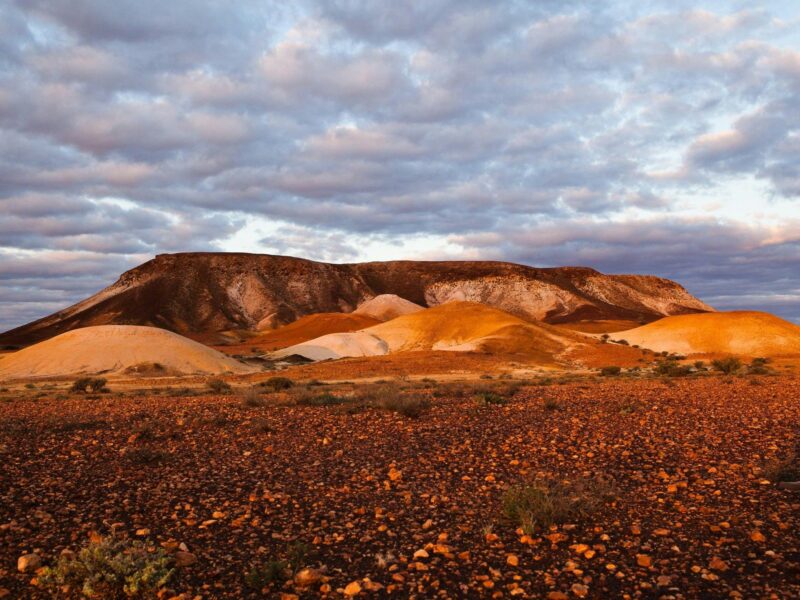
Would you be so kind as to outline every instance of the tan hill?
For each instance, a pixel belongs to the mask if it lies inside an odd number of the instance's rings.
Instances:
[[[81,328],[63,334],[0,358],[0,380],[46,377],[70,377],[80,375],[110,374],[114,375],[144,371],[152,375],[161,372],[166,375],[199,374],[248,373],[252,368],[201,344],[169,331],[151,327],[111,325]]]
[[[552,323],[591,319],[626,319],[650,321],[662,316],[712,310],[675,282],[651,276],[604,275],[592,269],[575,267],[537,268],[503,262],[434,262],[400,261],[351,264],[329,264],[282,256],[224,253],[185,253],[159,256],[123,274],[117,282],[92,297],[52,315],[0,335],[0,345],[26,345],[80,327],[110,324],[150,325],[196,336],[213,332],[237,330],[256,331],[278,327],[313,313],[351,312],[368,299],[391,293],[426,308],[454,300],[481,302],[525,319],[537,319]]]
[[[768,313],[749,311],[732,311],[667,317],[644,326],[614,334],[614,339],[624,339],[633,344],[656,351],[665,351],[683,354],[734,354],[757,357],[800,355],[800,327]]]
[[[354,312],[356,314],[369,316],[381,321],[387,321],[405,315],[424,310],[424,307],[393,294],[382,294],[362,303],[358,307]]]
[[[288,347],[273,354],[277,358],[298,355],[315,360],[336,359],[346,357],[375,356],[398,352],[432,351],[482,352],[494,354],[523,355],[544,364],[555,364],[560,354],[576,345],[592,345],[594,341],[579,334],[560,330],[547,324],[528,322],[497,309],[482,304],[467,302],[452,302],[408,315],[356,332],[327,335],[298,345]]]

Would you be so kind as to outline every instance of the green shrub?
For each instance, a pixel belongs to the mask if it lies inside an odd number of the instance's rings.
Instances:
[[[514,525],[520,527],[527,533],[546,528],[554,524],[564,524],[588,515],[610,496],[610,489],[608,485],[598,480],[579,479],[570,483],[539,480],[530,483],[513,486],[507,489],[502,500],[502,511],[505,518]]]
[[[76,553],[63,555],[55,566],[45,568],[37,577],[40,586],[56,595],[66,588],[73,590],[84,597],[109,599],[154,597],[167,583],[175,571],[170,568],[171,558],[160,548],[151,550],[143,542],[109,538],[104,538],[98,541],[91,541]]]
[[[260,591],[271,584],[277,582],[281,582],[287,579],[287,570],[288,566],[286,562],[281,560],[270,560],[265,563],[254,567],[245,575],[245,582],[248,587],[254,590]]]
[[[621,372],[621,367],[617,366],[605,366],[600,369],[601,376],[618,376]]]
[[[505,397],[492,391],[483,391],[477,394],[477,398],[480,403],[487,405],[503,405],[508,403],[508,399]]]
[[[216,379],[211,379],[206,382],[207,387],[212,391],[219,394],[225,393],[229,393],[231,391],[231,387],[228,383],[221,379],[215,378]]]
[[[291,388],[295,384],[292,380],[286,377],[276,376],[268,379],[260,383],[260,386],[271,390],[276,392],[286,390]]]
[[[97,393],[107,391],[105,387],[107,380],[104,378],[97,378],[83,377],[74,381],[70,390],[72,392],[86,393],[90,391]]]
[[[770,373],[771,369],[766,365],[770,362],[768,358],[753,358],[747,370],[748,374],[755,375],[765,375]]]
[[[714,369],[725,374],[733,374],[740,370],[742,363],[740,359],[734,356],[725,358],[712,360],[712,365]]]

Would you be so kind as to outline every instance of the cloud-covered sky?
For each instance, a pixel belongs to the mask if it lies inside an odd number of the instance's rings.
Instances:
[[[555,0],[482,2],[467,0],[339,0],[283,2],[208,0],[11,0],[0,4],[0,330],[56,311],[111,284],[122,271],[165,251],[218,250],[281,253],[337,262],[402,258],[503,259],[539,266],[586,265],[611,273],[649,273],[674,278],[714,307],[765,309],[800,322],[800,5],[795,1],[629,1]]]

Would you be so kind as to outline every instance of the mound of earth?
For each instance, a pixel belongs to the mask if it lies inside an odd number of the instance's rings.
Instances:
[[[365,314],[343,313],[321,313],[305,316],[290,324],[249,339],[245,345],[267,351],[275,350],[307,341],[319,337],[330,334],[355,331],[379,324],[381,320]]]
[[[544,364],[556,364],[558,355],[577,344],[592,344],[591,340],[574,332],[562,331],[543,323],[531,323],[499,310],[481,304],[469,302],[450,302],[445,304],[408,315],[357,332],[328,335],[297,345],[286,348],[272,355],[276,358],[297,355],[316,360],[361,356],[377,356],[389,353],[431,350],[436,351],[481,352],[496,354],[524,355]]]
[[[737,354],[754,357],[759,356],[800,356],[800,327],[768,313],[751,311],[731,311],[668,317],[641,327],[617,333],[613,337],[624,339],[633,344],[656,351],[665,351],[683,354]]]
[[[0,379],[17,379],[47,377],[69,377],[82,375],[138,373],[145,364],[147,372],[162,371],[169,374],[203,374],[248,373],[252,368],[201,344],[169,331],[152,327],[117,325],[109,325],[77,329],[3,357],[0,361]]]
[[[537,268],[509,263],[484,261],[456,261],[442,262],[400,261],[347,264],[327,264],[292,257],[234,253],[185,253],[161,255],[123,274],[116,283],[71,307],[0,335],[0,345],[27,345],[81,327],[111,324],[145,325],[159,327],[193,337],[214,332],[243,331],[254,332],[281,327],[309,314],[337,312],[351,313],[366,301],[390,293],[427,308],[455,300],[477,302],[494,307],[524,319],[534,319],[552,323],[594,319],[624,319],[649,322],[663,316],[713,310],[674,282],[654,276],[606,275],[584,267]]]
[[[369,316],[380,321],[388,321],[401,316],[418,312],[424,310],[424,307],[393,294],[381,294],[359,305],[353,313]]]

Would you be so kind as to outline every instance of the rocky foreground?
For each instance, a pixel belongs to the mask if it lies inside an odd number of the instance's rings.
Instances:
[[[466,597],[629,598],[800,598],[800,495],[778,489],[773,482],[780,470],[790,469],[800,427],[800,389],[794,377],[675,380],[597,380],[537,385],[487,381],[493,392],[468,384],[404,383],[407,389],[375,388],[353,399],[351,386],[326,386],[255,396],[220,395],[199,397],[166,395],[35,397],[35,392],[6,392],[0,405],[0,597],[50,597],[36,585],[38,566],[54,564],[63,550],[78,550],[92,535],[138,539],[167,553],[176,568],[162,597],[184,594],[186,598],[331,597],[462,598]],[[590,502],[552,526],[514,520],[512,491],[534,482],[594,482],[583,490]],[[390,392],[414,399],[416,404],[374,408],[369,398]]]

